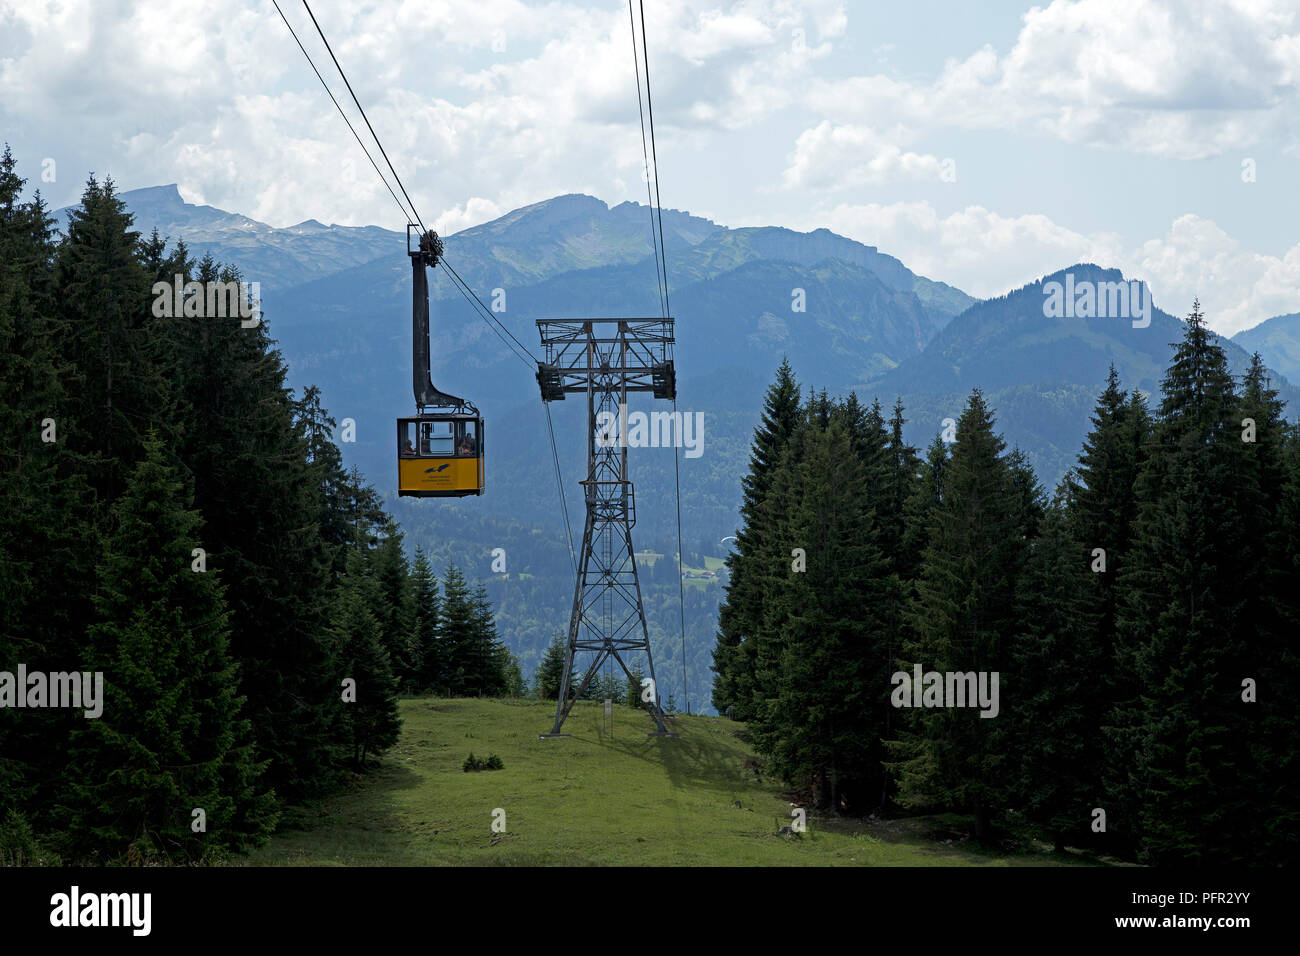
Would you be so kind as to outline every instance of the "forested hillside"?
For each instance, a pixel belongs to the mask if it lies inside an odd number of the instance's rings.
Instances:
[[[902,438],[904,411],[800,392],[789,365],[782,365],[769,392],[744,485],[743,519],[714,653],[713,700],[720,712],[748,721],[753,742],[775,772],[829,811],[852,814],[947,810],[970,815],[978,840],[1028,821],[1051,842],[1156,863],[1284,863],[1300,848],[1300,824],[1293,793],[1300,718],[1293,689],[1300,674],[1293,638],[1300,615],[1300,432],[1282,419],[1282,406],[1258,357],[1234,378],[1222,346],[1194,306],[1152,405],[1111,371],[1076,465],[1050,494],[1043,489],[1023,453],[1006,449],[986,396],[973,388],[951,434],[938,436],[921,455]]]

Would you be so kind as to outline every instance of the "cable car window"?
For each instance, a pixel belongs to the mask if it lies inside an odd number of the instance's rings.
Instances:
[[[423,456],[452,456],[454,451],[453,438],[453,423],[449,421],[420,422],[420,435],[419,454]]]
[[[479,446],[476,423],[472,421],[457,423],[457,438],[456,455],[463,457],[476,457],[479,453]]]
[[[412,457],[416,455],[416,449],[415,442],[416,434],[414,422],[399,422],[399,456],[404,457]]]

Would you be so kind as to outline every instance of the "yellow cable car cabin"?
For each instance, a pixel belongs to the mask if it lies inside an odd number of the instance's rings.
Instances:
[[[431,497],[459,497],[482,494],[484,487],[484,423],[473,403],[438,390],[432,382],[430,374],[430,341],[429,298],[426,268],[437,266],[443,251],[442,240],[431,230],[420,235],[418,243],[412,248],[411,237],[413,226],[408,226],[408,253],[413,267],[412,355],[413,391],[417,412],[416,416],[397,419],[398,492],[400,496]]]
[[[397,420],[399,491],[400,496],[441,497],[459,497],[482,494],[484,486],[483,443],[484,432],[482,418],[473,414],[435,413]]]

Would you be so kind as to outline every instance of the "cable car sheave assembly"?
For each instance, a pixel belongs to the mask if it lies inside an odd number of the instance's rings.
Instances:
[[[427,269],[437,265],[443,254],[443,242],[432,229],[420,234],[415,249],[410,248],[413,224],[408,224],[408,253],[412,266],[412,353],[413,391],[417,416],[397,420],[399,495],[422,497],[458,497],[482,494],[484,486],[484,422],[473,404],[461,398],[439,391],[430,378],[430,314]]]

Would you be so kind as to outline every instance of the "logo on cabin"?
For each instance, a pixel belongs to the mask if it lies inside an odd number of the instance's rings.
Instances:
[[[444,463],[436,468],[432,468],[426,469],[425,473],[428,474],[435,473],[439,473],[448,467],[450,463]]]

